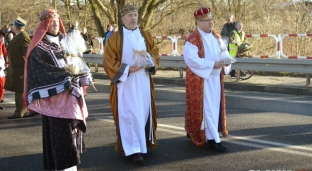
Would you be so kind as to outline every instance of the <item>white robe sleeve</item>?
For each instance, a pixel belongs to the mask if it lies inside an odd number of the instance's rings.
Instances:
[[[129,67],[130,67],[128,64],[127,66],[124,71],[124,72],[120,78],[119,77],[119,81],[124,82],[126,82],[127,78],[129,74]]]
[[[231,65],[233,64],[228,65],[230,66],[223,66],[224,72],[227,76],[231,71]]]
[[[213,69],[215,61],[210,61],[205,58],[200,58],[198,55],[198,47],[188,42],[186,42],[184,46],[183,52],[184,60],[186,64],[190,69],[190,70],[198,76],[204,78],[204,79],[208,79]]]
[[[233,64],[228,65],[230,66],[225,66],[224,64],[223,68],[225,73],[227,76],[231,71],[231,65]],[[225,56],[226,57],[231,58],[231,57],[228,51],[226,50],[222,52],[221,56]],[[220,46],[225,46],[221,44]]]

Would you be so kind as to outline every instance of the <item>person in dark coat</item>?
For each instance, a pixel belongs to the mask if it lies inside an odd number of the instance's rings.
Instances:
[[[92,51],[93,47],[93,43],[92,38],[90,32],[89,34],[86,27],[84,27],[81,33],[82,36],[86,43],[87,48],[87,52],[86,50],[83,54],[88,54]]]
[[[12,30],[13,24],[9,24],[11,25],[7,25],[5,32],[5,43],[6,49],[9,43],[13,38],[15,35],[15,34]]]
[[[221,35],[222,37],[226,37],[228,38],[230,37],[230,33],[234,30],[235,30],[235,26],[234,17],[232,14],[227,14],[226,17],[226,22],[223,26],[222,28]]]
[[[75,21],[72,26],[68,31],[67,33],[70,33],[76,30],[79,31],[78,29],[78,25],[79,25],[78,21]]]
[[[112,24],[108,24],[107,27],[107,32],[105,32],[103,39],[103,46],[105,46],[105,42],[106,43],[108,38],[113,32],[113,28]]]
[[[8,43],[7,50],[9,58],[9,66],[7,72],[6,80],[5,85],[5,89],[9,91],[15,92],[15,104],[16,108],[13,115],[6,117],[9,119],[15,119],[19,118],[28,117],[32,115],[25,115],[27,109],[24,103],[23,93],[24,83],[24,70],[25,58],[28,46],[30,42],[30,38],[24,29],[27,23],[24,19],[19,17],[13,22],[12,31],[17,35]]]
[[[222,28],[221,35],[224,40],[225,38],[227,42],[226,42],[228,45],[229,46],[230,40],[230,35],[233,30],[235,30],[235,28],[236,22],[234,22],[234,18],[233,14],[227,14],[226,17],[226,22],[223,26]],[[235,77],[235,72],[236,74],[235,70],[232,70],[230,74],[232,76],[230,77]],[[229,50],[230,48],[228,47],[228,48]]]

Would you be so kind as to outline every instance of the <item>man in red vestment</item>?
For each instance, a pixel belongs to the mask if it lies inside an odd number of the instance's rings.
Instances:
[[[225,101],[223,77],[225,72],[228,74],[232,65],[228,64],[224,65],[221,60],[220,53],[228,53],[226,50],[226,46],[218,34],[212,29],[213,25],[213,19],[209,8],[200,8],[193,13],[196,21],[196,29],[188,37],[183,50],[184,59],[187,66],[186,71],[186,103],[185,124],[185,128],[188,137],[192,139],[193,143],[200,147],[206,146],[205,145],[208,140],[209,147],[217,151],[226,151],[227,147],[221,143],[218,131],[222,132],[223,136],[227,136],[228,133],[226,129],[226,118]],[[222,52],[222,46],[224,50]]]

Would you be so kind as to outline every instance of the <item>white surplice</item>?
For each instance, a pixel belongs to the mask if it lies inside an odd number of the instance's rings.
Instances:
[[[128,65],[125,70],[123,74],[119,79],[121,82],[117,84],[118,90],[118,117],[121,140],[124,151],[126,156],[136,153],[147,153],[147,146],[146,142],[145,127],[149,116],[150,120],[149,140],[152,136],[152,120],[150,82],[148,73],[146,72],[144,68],[134,73],[130,73],[128,77],[129,70],[129,66],[133,64],[134,60],[134,54],[133,50],[146,50],[145,42],[139,29],[129,30],[123,27],[123,45],[122,58],[121,62]]]
[[[220,46],[225,47],[224,42],[215,38],[211,32],[207,33],[197,28],[202,38],[203,43],[204,47],[204,58],[200,58],[198,55],[198,47],[186,41],[183,51],[184,57],[185,62],[192,72],[198,76],[204,79],[204,100],[203,107],[203,122],[202,126],[205,131],[206,139],[210,140],[214,139],[216,143],[221,142],[218,131],[219,112],[220,108],[221,96],[221,92],[220,77],[221,69],[213,69],[215,62],[221,60],[219,55],[221,50]],[[225,73],[228,74],[231,70],[231,65],[227,66],[229,67],[224,66]]]

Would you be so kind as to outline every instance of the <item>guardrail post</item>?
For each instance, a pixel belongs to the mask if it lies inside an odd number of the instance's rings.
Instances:
[[[236,70],[236,82],[239,82],[240,78],[240,70]]]
[[[277,59],[280,59],[281,57],[281,49],[282,43],[281,45],[282,39],[281,38],[281,34],[278,34],[277,37]]]
[[[98,72],[98,64],[96,62],[95,67],[95,72]]]
[[[309,86],[310,85],[311,73],[310,73],[306,75],[306,86]]]
[[[185,68],[181,67],[179,69],[180,74],[180,78],[183,78],[183,69]]]

